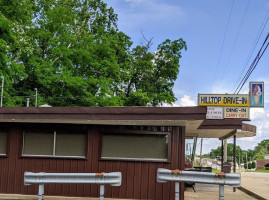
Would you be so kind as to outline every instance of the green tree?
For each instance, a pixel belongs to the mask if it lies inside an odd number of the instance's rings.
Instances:
[[[109,8],[102,0],[13,0],[0,0],[0,17],[1,37],[0,44],[1,68],[0,75],[4,75],[7,84],[5,88],[5,96],[27,96],[34,97],[34,88],[38,89],[38,96],[39,104],[48,103],[54,106],[92,106],[157,105],[174,102],[176,99],[172,91],[173,86],[179,72],[179,62],[182,50],[186,50],[186,43],[181,39],[173,41],[167,40],[160,44],[155,52],[150,52],[148,44],[138,46],[131,50],[132,43],[129,37],[117,28],[117,16],[114,12],[113,8]],[[7,97],[4,106],[14,106],[22,104],[25,98],[13,101]]]
[[[132,59],[131,66],[126,73],[126,77],[128,77],[126,83],[127,84],[126,91],[126,101],[125,105],[132,105],[145,106],[149,103],[153,106],[159,105],[164,102],[169,103],[175,102],[176,99],[172,90],[174,82],[177,78],[179,71],[179,60],[181,57],[181,51],[186,49],[186,43],[181,38],[175,41],[167,40],[158,46],[157,51],[153,53],[149,51],[150,44],[148,43],[143,46],[138,46],[133,49],[131,53]]]
[[[258,144],[254,149],[254,151],[256,155],[257,158],[258,155],[262,155],[269,154],[269,139],[265,139],[267,140],[264,140],[259,143]]]
[[[20,105],[21,99],[16,97],[11,98],[11,96],[16,96],[17,94],[16,86],[21,79],[26,75],[24,70],[24,66],[20,59],[21,50],[26,42],[26,38],[27,38],[25,30],[31,26],[32,22],[31,20],[33,13],[37,8],[35,5],[33,0],[0,0],[0,75],[4,77],[5,82],[4,99],[4,106],[11,106]]]
[[[264,156],[258,153],[255,155],[255,159],[264,159]]]
[[[238,164],[240,159],[240,164],[245,162],[245,159],[243,155],[245,155],[244,151],[239,147],[241,146],[236,146],[236,160]],[[222,151],[221,153],[222,149],[220,145],[217,149],[212,149],[209,154],[210,157],[213,158],[219,157],[222,156]],[[233,152],[234,145],[232,143],[228,143],[227,146],[227,150],[228,162],[232,162],[232,159],[231,159],[233,156],[234,155]],[[239,157],[240,154],[240,158]]]

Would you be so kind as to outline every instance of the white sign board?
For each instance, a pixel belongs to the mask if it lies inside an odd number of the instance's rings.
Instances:
[[[249,119],[249,107],[224,107],[224,118],[243,119]]]
[[[207,110],[206,120],[207,119],[223,119],[223,107],[209,107],[208,105]]]

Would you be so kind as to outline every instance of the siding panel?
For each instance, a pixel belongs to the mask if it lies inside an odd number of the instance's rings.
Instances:
[[[99,160],[101,139],[100,126],[93,126],[89,127],[88,136],[87,159],[83,160],[72,159],[40,158],[21,157],[23,128],[23,124],[9,128],[9,153],[8,158],[0,157],[0,193],[32,194],[37,195],[38,185],[24,186],[23,182],[24,171],[41,172],[82,172],[89,173],[118,171],[122,171],[122,185],[118,187],[105,186],[105,197],[122,198],[149,199],[165,200],[174,198],[174,183],[156,183],[156,174],[158,168],[177,169],[184,170],[184,154],[185,132],[184,127],[158,127],[136,126],[107,126],[107,128],[126,130],[166,131],[171,131],[171,159],[169,163],[129,161],[109,161]],[[45,186],[45,195],[78,196],[99,197],[99,186],[95,185],[50,184],[49,184]],[[181,192],[180,197],[184,200],[183,185],[181,183]]]

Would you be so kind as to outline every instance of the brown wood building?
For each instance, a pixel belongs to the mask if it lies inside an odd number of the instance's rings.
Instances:
[[[122,172],[122,185],[118,187],[106,186],[105,197],[133,199],[174,199],[174,183],[156,183],[156,173],[158,168],[177,169],[184,170],[185,158],[185,137],[189,136],[221,138],[225,139],[235,134],[239,137],[252,136],[256,131],[254,126],[242,124],[242,120],[206,120],[206,107],[93,107],[89,108],[83,107],[65,107],[37,108],[32,107],[28,108],[0,108],[0,193],[21,194],[37,194],[38,185],[24,186],[23,176],[25,171],[36,172],[67,172],[77,173],[114,172],[118,171]],[[57,184],[45,185],[45,195],[99,197],[99,187],[95,185]],[[180,199],[184,199],[184,188],[182,183],[180,189]]]

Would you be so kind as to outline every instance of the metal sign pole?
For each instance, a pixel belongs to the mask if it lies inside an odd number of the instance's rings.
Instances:
[[[175,182],[175,200],[180,200],[179,193],[179,182]]]

